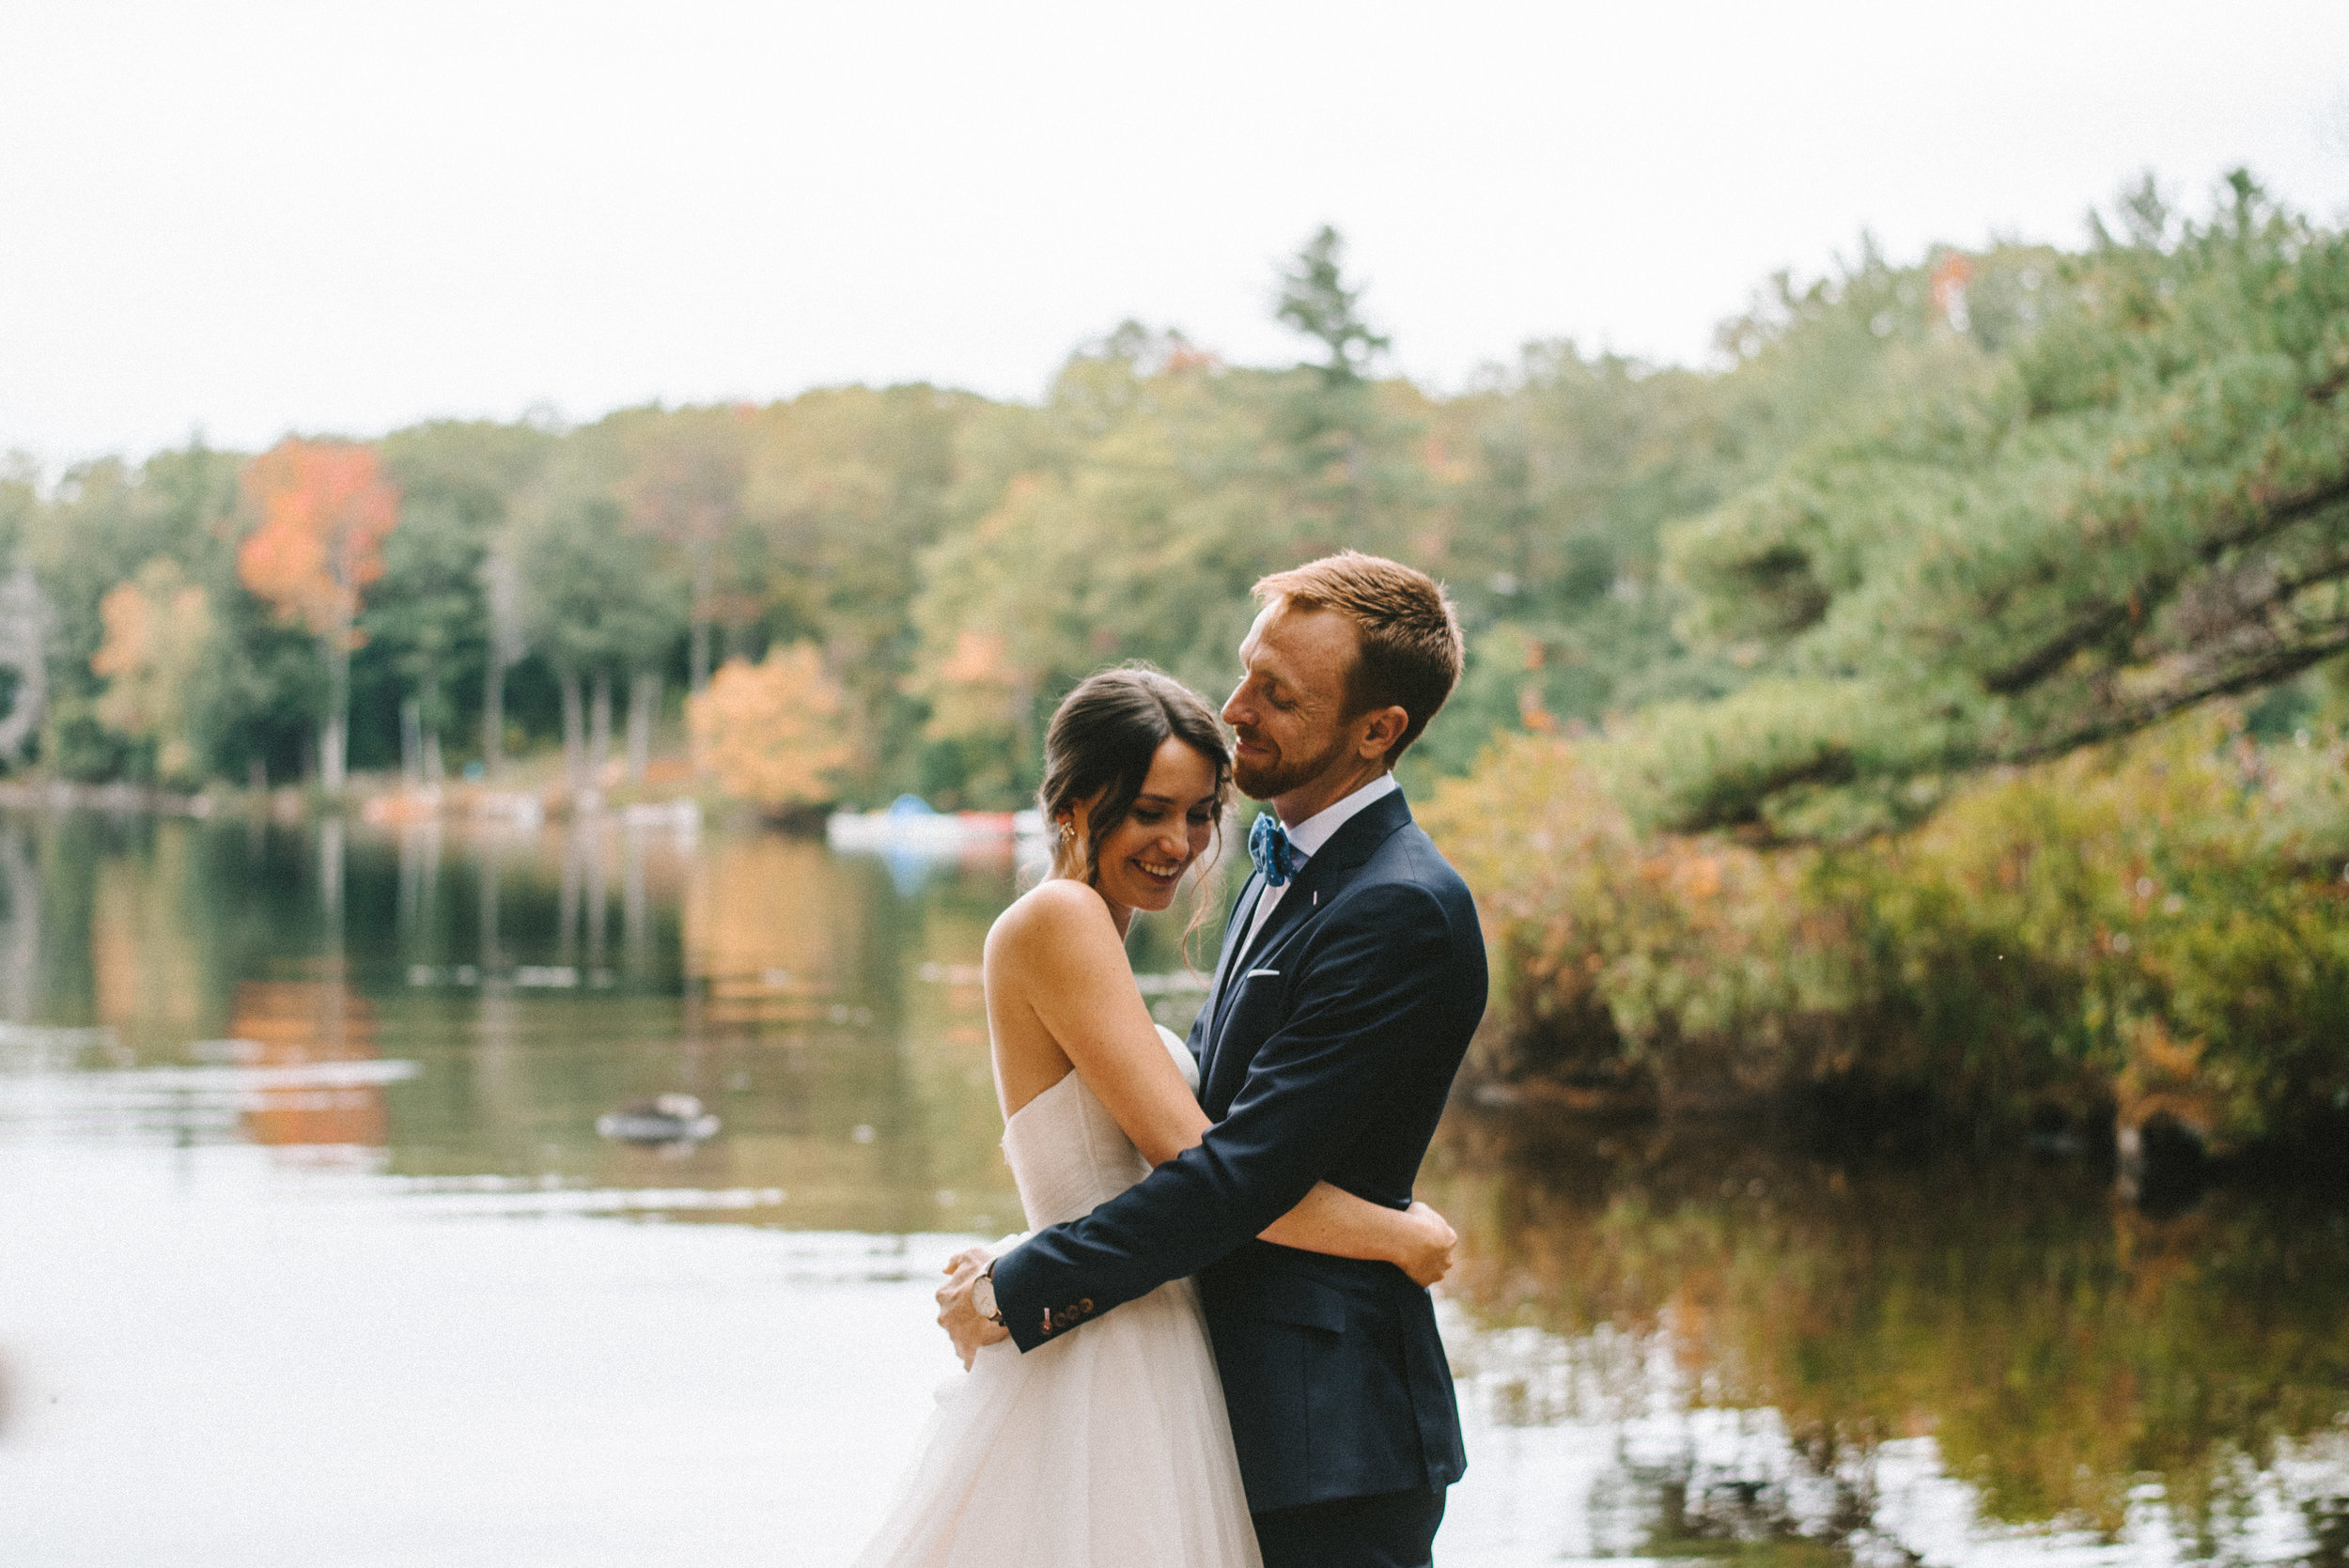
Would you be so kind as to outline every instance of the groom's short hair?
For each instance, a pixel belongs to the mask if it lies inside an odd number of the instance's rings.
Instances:
[[[1348,718],[1389,706],[1402,706],[1408,716],[1407,727],[1385,759],[1390,768],[1423,732],[1456,686],[1464,663],[1464,642],[1454,605],[1437,582],[1423,572],[1393,561],[1347,550],[1262,579],[1254,584],[1253,595],[1262,603],[1280,601],[1298,609],[1326,609],[1346,616],[1358,631],[1358,657],[1347,679]]]

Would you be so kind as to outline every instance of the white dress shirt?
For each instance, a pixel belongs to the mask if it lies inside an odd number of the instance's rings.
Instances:
[[[1392,773],[1385,773],[1285,831],[1296,853],[1295,862],[1299,869],[1347,822],[1369,806],[1400,788]],[[1287,888],[1294,884],[1295,877],[1278,888],[1268,884],[1261,890],[1242,951],[1244,956]]]

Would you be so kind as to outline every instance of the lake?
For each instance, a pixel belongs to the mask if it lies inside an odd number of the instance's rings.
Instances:
[[[937,1264],[957,1247],[1020,1228],[990,1085],[976,967],[987,924],[1017,889],[1009,851],[890,859],[779,836],[640,829],[194,820],[0,813],[0,1563],[123,1565],[816,1564],[846,1561],[880,1509],[936,1386],[959,1372],[930,1318]],[[1469,1427],[1470,1466],[1439,1541],[1445,1567],[1730,1559],[1864,1564],[2349,1563],[2349,1213],[2336,1197],[2218,1190],[2179,1215],[2142,1214],[2078,1161],[1828,1156],[1732,1129],[1572,1124],[1462,1103],[1446,1121],[1421,1186],[1465,1237],[1440,1307]],[[639,1148],[598,1136],[599,1114],[665,1091],[698,1095],[723,1126],[693,1147]],[[1200,1000],[1172,917],[1142,922],[1132,949],[1155,1012],[1179,1029]]]

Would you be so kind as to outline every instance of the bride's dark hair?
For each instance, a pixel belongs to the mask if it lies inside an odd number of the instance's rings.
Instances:
[[[1097,673],[1079,684],[1061,701],[1050,721],[1044,745],[1045,771],[1037,800],[1053,841],[1052,874],[1076,877],[1097,887],[1099,848],[1132,809],[1158,750],[1170,738],[1181,740],[1211,764],[1215,771],[1216,830],[1209,862],[1219,849],[1231,780],[1231,755],[1212,710],[1196,693],[1155,667],[1138,662]],[[1085,843],[1058,834],[1079,803],[1092,801]],[[1197,926],[1206,906],[1206,881],[1200,878],[1201,905],[1185,935]]]

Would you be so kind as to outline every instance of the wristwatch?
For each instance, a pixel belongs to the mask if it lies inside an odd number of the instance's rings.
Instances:
[[[995,1261],[991,1259],[987,1267],[974,1281],[971,1293],[971,1299],[973,1309],[979,1315],[1000,1327],[1004,1325],[1004,1318],[996,1299],[993,1279]]]

